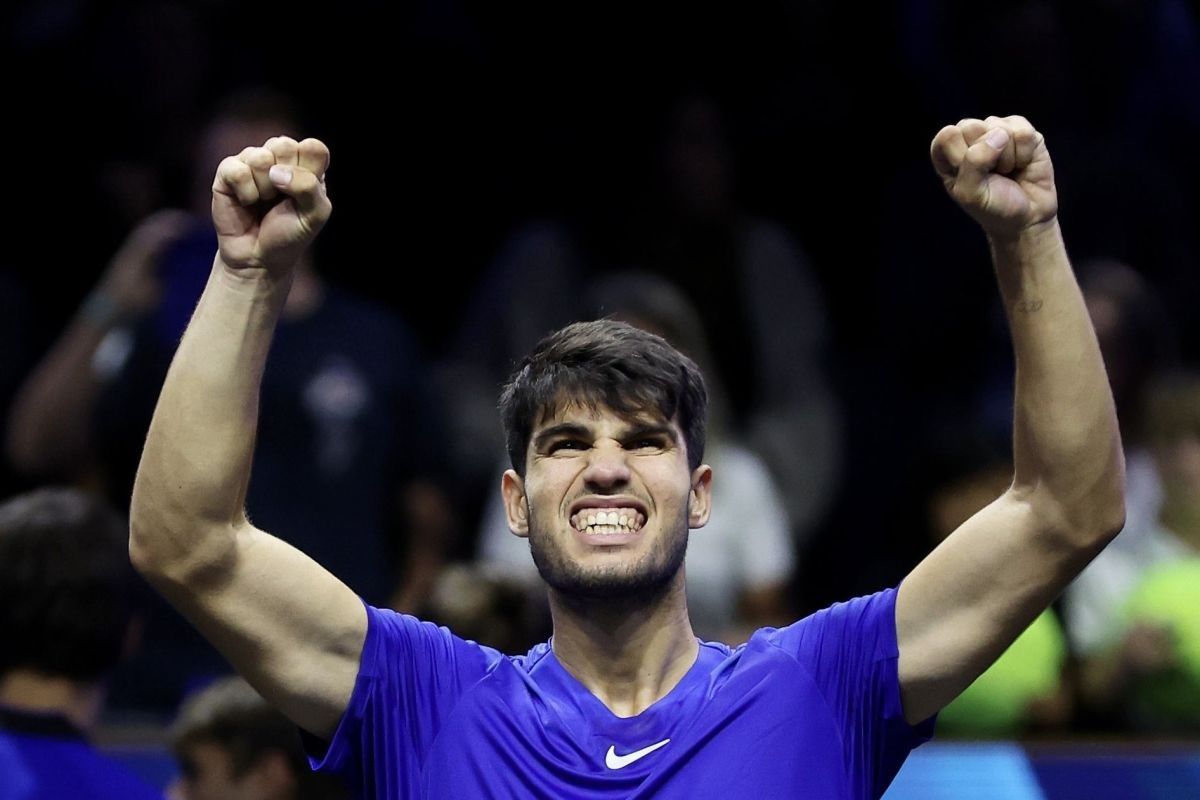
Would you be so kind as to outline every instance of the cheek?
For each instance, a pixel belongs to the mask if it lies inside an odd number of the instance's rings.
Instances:
[[[531,526],[539,524],[544,525],[555,515],[555,504],[552,498],[540,487],[527,487],[527,492],[525,496],[525,501],[529,522]]]
[[[564,502],[580,470],[575,468],[564,459],[562,463],[549,463],[535,473],[531,472],[527,475],[525,483],[526,501],[531,512],[544,516],[548,513],[556,513]]]

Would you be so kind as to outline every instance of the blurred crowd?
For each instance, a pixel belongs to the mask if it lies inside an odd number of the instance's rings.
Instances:
[[[497,491],[505,456],[495,396],[513,361],[547,331],[574,319],[614,316],[659,333],[700,363],[710,383],[714,518],[690,539],[687,574],[691,618],[701,637],[739,643],[757,626],[784,624],[830,602],[898,583],[924,554],[1006,487],[1011,475],[1012,357],[982,235],[943,195],[925,153],[940,125],[988,113],[1027,115],[1052,142],[1064,234],[1103,350],[1127,448],[1128,522],[1121,535],[979,681],[941,715],[940,734],[965,736],[1200,735],[1200,314],[1200,194],[1200,41],[1195,7],[1181,0],[972,4],[911,0],[869,14],[830,2],[768,4],[723,20],[640,10],[580,24],[550,8],[518,10],[460,3],[344,4],[318,19],[276,19],[269,9],[224,2],[79,2],[6,4],[0,58],[14,82],[4,136],[11,231],[0,258],[0,410],[3,414],[0,526],[0,629],[15,632],[0,656],[0,737],[28,728],[28,698],[60,699],[72,742],[102,724],[158,724],[180,759],[179,797],[200,798],[205,780],[258,781],[299,795],[299,745],[208,645],[113,556],[146,428],[171,355],[208,274],[216,244],[206,211],[216,161],[276,134],[321,137],[331,145],[334,220],[294,282],[264,381],[261,422],[247,506],[254,523],[300,546],[370,602],[416,614],[507,652],[522,652],[550,632],[545,599],[525,541],[507,533]]]

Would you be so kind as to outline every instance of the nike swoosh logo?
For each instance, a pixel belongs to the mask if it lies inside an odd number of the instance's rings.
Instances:
[[[615,746],[610,746],[605,758],[606,765],[609,769],[616,770],[621,769],[633,763],[654,751],[664,746],[670,742],[669,738],[633,752],[625,755],[618,755],[615,751]]]

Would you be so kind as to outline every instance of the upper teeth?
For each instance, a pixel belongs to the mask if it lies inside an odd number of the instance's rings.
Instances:
[[[634,508],[598,509],[592,508],[583,510],[572,516],[571,523],[577,530],[584,531],[590,528],[596,529],[588,532],[604,533],[609,532],[630,532],[638,530],[644,522],[644,516]]]

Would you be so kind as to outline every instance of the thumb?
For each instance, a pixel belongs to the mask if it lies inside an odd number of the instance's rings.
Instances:
[[[329,217],[331,210],[331,203],[328,198],[324,181],[320,179],[312,172],[301,167],[276,164],[269,169],[269,180],[279,191],[292,199],[300,215],[313,230],[319,228]]]

